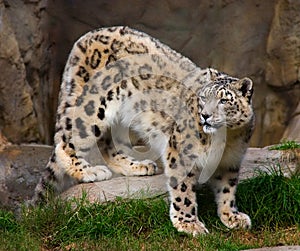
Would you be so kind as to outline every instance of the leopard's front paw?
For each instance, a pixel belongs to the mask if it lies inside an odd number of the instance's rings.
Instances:
[[[132,164],[131,169],[132,170],[130,174],[131,175],[141,176],[154,175],[157,171],[158,168],[157,167],[156,163],[150,160],[145,160],[141,161],[138,161]]]
[[[83,169],[82,177],[81,182],[87,183],[88,182],[93,182],[105,180],[110,179],[112,175],[112,173],[108,168],[108,167],[101,165],[97,165],[99,166],[94,166]]]
[[[180,232],[182,232],[196,236],[200,234],[205,234],[209,233],[204,224],[198,220],[194,220],[196,221],[187,222],[179,221],[173,222],[174,227]]]
[[[249,229],[251,228],[251,221],[250,217],[246,214],[241,212],[223,212],[220,218],[223,224],[227,227],[231,229],[235,228],[238,229],[240,228]]]

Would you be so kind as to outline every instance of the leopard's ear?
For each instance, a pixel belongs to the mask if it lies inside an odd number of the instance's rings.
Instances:
[[[210,80],[213,81],[217,78],[217,74],[215,69],[209,68],[208,69],[210,76]]]
[[[247,97],[249,101],[251,99],[253,92],[253,83],[251,79],[247,78],[243,78],[234,83],[233,84],[237,90],[241,92],[242,96]]]

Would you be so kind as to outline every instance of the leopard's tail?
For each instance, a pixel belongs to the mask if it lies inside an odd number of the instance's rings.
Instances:
[[[61,169],[57,167],[57,163],[53,160],[55,154],[54,150],[41,177],[38,183],[35,188],[34,194],[31,200],[30,200],[28,204],[34,206],[34,205],[46,203],[48,201],[59,193],[65,190],[69,187],[75,184],[75,180],[70,177],[66,174],[65,173],[61,173]]]

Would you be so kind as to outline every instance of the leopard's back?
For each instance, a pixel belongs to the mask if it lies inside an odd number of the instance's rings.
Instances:
[[[127,64],[133,64],[136,59],[139,62],[140,55],[145,56],[146,60],[151,60],[153,64],[157,65],[157,70],[161,69],[160,74],[172,74],[172,77],[177,78],[196,69],[196,66],[190,60],[153,38],[144,33],[134,30],[128,27],[119,26],[121,27],[103,28],[89,32],[77,40],[70,53],[64,72],[60,95],[60,111],[64,110],[62,103],[67,99],[71,101],[68,96],[77,95],[83,92],[82,88],[93,81],[93,80],[101,70],[107,69],[107,65],[117,64],[117,61],[124,58],[128,58]],[[108,83],[102,86],[102,90],[105,91],[110,87]],[[135,75],[147,69],[136,69],[137,73],[131,73],[131,75]],[[175,65],[180,65],[180,72],[176,71]],[[74,105],[76,100],[74,99],[71,105]],[[114,83],[116,81],[112,76]],[[166,61],[170,62],[167,65]],[[121,69],[125,71],[128,69]]]

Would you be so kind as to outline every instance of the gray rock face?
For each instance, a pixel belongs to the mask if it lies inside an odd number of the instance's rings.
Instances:
[[[50,93],[48,74],[50,69],[48,64],[47,53],[47,47],[49,43],[42,33],[42,23],[44,10],[46,1],[24,1],[14,0],[4,1],[0,0],[0,129],[9,141],[16,143],[42,141],[47,133],[44,122],[48,120],[47,114],[50,106],[45,103],[48,99],[46,98]],[[43,93],[45,86],[47,91]]]
[[[249,1],[200,1],[196,0],[186,1],[150,1],[120,1],[87,1],[73,0],[52,1],[40,0],[28,1],[12,0],[0,1],[0,130],[12,143],[29,142],[52,143],[56,109],[61,76],[68,54],[74,42],[84,33],[98,27],[118,25],[127,25],[146,32],[160,40],[191,59],[202,68],[210,66],[239,77],[250,76],[255,82],[254,106],[256,114],[257,126],[251,142],[251,146],[263,146],[276,143],[282,138],[299,139],[300,131],[299,127],[300,77],[300,29],[299,22],[300,2],[283,0]]]
[[[298,142],[300,142],[300,101],[295,111],[292,113],[290,122],[285,130],[284,134],[282,138],[284,139],[291,140],[295,140]]]
[[[0,120],[1,128],[4,134],[9,136],[10,141],[19,142],[22,140],[34,140],[38,139],[37,129],[36,131],[37,123],[37,119],[34,114],[32,95],[32,89],[26,79],[26,71],[23,59],[22,58],[19,45],[12,26],[10,20],[8,13],[5,10],[4,4],[0,2],[0,9],[1,17],[0,24],[0,72],[1,70],[0,79],[0,106],[1,110],[0,115]]]
[[[53,147],[37,145],[21,145],[23,146],[11,145],[13,146],[8,146],[2,151],[0,151],[0,205],[3,207],[7,207],[17,209],[22,202],[31,198],[33,194],[35,187],[41,176],[41,173],[44,169],[47,163]]]
[[[300,28],[299,24],[300,20],[299,12],[300,8],[300,1],[289,1],[281,0],[276,3],[270,31],[267,42],[267,57],[265,73],[265,77],[266,83],[276,91],[278,91],[277,98],[273,98],[272,102],[266,115],[264,122],[266,129],[265,129],[270,143],[275,131],[276,132],[280,130],[284,131],[282,138],[300,141],[300,69]],[[285,124],[288,120],[289,122],[286,128]]]
[[[269,38],[267,42],[267,52],[268,56],[266,71],[266,80],[272,87],[285,87],[287,88],[293,86],[297,80],[300,80],[299,72],[300,68],[299,62],[300,56],[300,29],[299,25],[300,19],[299,13],[300,7],[300,1],[279,1],[275,6],[275,11],[272,22]]]

